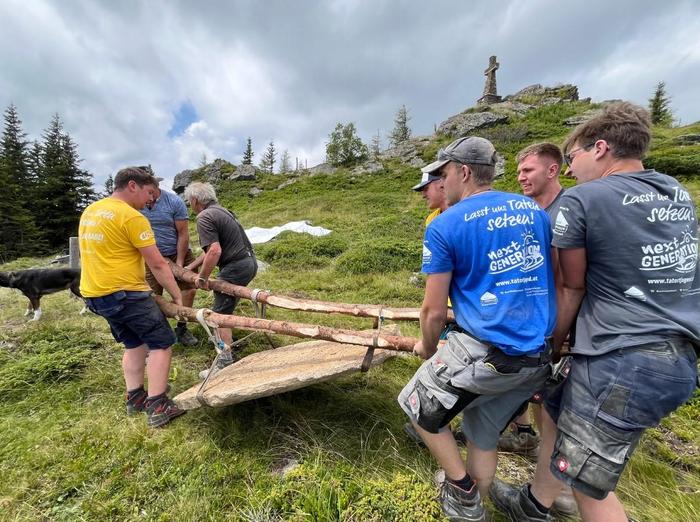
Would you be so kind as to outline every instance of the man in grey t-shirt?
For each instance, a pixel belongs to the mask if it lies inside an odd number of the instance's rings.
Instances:
[[[558,489],[557,478],[572,486],[583,520],[627,521],[627,516],[614,491],[621,474],[645,429],[653,426],[692,396],[697,381],[696,348],[700,343],[700,268],[697,262],[697,214],[689,193],[673,178],[644,168],[641,160],[650,142],[650,123],[646,110],[624,102],[607,106],[602,113],[577,127],[564,143],[565,158],[578,184],[563,195],[553,225],[553,245],[557,248],[562,281],[559,296],[555,348],[560,347],[575,317],[577,334],[571,372],[560,388],[546,399],[545,432],[556,424],[556,442],[544,437],[534,481],[518,490],[503,483],[493,484],[491,495],[497,507],[519,520],[548,520],[547,512]]]
[[[197,228],[200,244],[205,253],[201,255],[192,263],[185,268],[192,269],[202,266],[195,284],[199,288],[208,288],[208,279],[215,266],[219,267],[218,278],[236,285],[245,286],[253,279],[257,272],[257,263],[252,246],[243,228],[233,213],[219,205],[214,188],[208,183],[194,182],[185,188],[185,198],[197,216]],[[214,291],[213,311],[224,314],[232,314],[239,298]],[[230,346],[232,342],[232,331],[228,328],[218,328],[219,335],[226,345]]]

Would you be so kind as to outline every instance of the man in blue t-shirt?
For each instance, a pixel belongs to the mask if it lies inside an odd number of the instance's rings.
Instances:
[[[490,141],[476,137],[457,139],[438,154],[439,166],[449,207],[427,227],[423,249],[423,271],[427,273],[425,296],[421,312],[421,338],[414,351],[427,360],[401,392],[399,402],[430,450],[444,469],[446,478],[441,493],[442,508],[448,517],[462,517],[466,520],[483,520],[484,512],[481,497],[487,492],[496,470],[498,437],[518,409],[547,378],[550,357],[549,338],[555,323],[555,301],[550,249],[551,236],[549,217],[535,202],[524,196],[491,190],[495,172],[496,153]],[[468,466],[463,462],[448,423],[463,410],[463,430],[468,441]],[[448,295],[451,300],[458,328],[448,335],[447,342],[437,350],[439,335],[446,320]]]
[[[182,267],[194,261],[194,257],[189,245],[189,214],[183,200],[175,194],[170,192],[161,190],[159,185],[156,189],[155,199],[140,211],[149,220],[155,236],[157,247],[163,257]],[[179,321],[176,326],[175,331],[178,342],[186,346],[192,346],[199,343],[198,339],[187,329],[187,322]],[[194,300],[196,289],[193,284],[182,281],[177,281],[182,293],[183,306],[192,307]],[[146,265],[146,280],[155,294],[162,295],[163,289]],[[156,180],[160,183],[164,179],[157,176]],[[145,167],[152,173],[151,167]]]

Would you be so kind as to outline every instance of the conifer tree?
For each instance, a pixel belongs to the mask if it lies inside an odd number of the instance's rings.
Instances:
[[[670,106],[670,98],[666,93],[665,86],[665,82],[662,81],[657,84],[653,97],[649,99],[649,109],[651,121],[653,125],[662,126],[670,126],[673,121],[673,115]]]
[[[326,145],[326,161],[334,166],[338,166],[347,167],[364,160],[368,158],[368,148],[357,135],[354,123],[349,123],[345,125],[339,122],[329,136],[329,141]]]
[[[105,181],[104,186],[105,189],[103,193],[102,192],[102,197],[110,197],[114,189],[114,181],[113,177],[110,173]]]
[[[41,166],[38,178],[38,198],[37,205],[40,210],[36,220],[52,248],[64,245],[71,235],[76,235],[79,218],[82,211],[95,197],[91,182],[91,174],[79,168],[80,160],[77,153],[77,147],[68,134],[64,133],[60,117],[56,113],[43,136],[44,140],[42,145]]]
[[[402,105],[397,112],[394,122],[394,128],[389,137],[391,145],[394,147],[409,139],[411,135],[411,130],[408,126],[408,122],[410,119],[405,105]]]
[[[252,147],[252,141],[250,137],[247,138],[245,153],[244,151],[242,163],[244,165],[252,165],[252,162],[254,154]]]
[[[0,186],[3,192],[0,202],[0,260],[6,261],[20,256],[44,253],[46,246],[36,225],[34,216],[32,212],[35,194],[30,172],[28,146],[16,107],[12,103],[4,113],[4,126],[0,148]]]
[[[264,172],[273,173],[276,160],[276,150],[272,139],[264,152],[261,160],[259,166]]]
[[[381,137],[378,129],[377,133],[372,137],[372,141],[370,147],[370,154],[372,158],[377,159],[381,152]]]
[[[291,162],[290,155],[286,149],[281,156],[280,163],[279,172],[283,174],[288,174],[291,170]]]

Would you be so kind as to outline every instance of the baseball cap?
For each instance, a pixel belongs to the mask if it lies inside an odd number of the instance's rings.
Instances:
[[[435,170],[439,169],[450,161],[455,161],[464,164],[478,164],[494,166],[496,163],[496,152],[494,147],[490,141],[484,138],[478,137],[463,137],[454,141],[444,148],[439,150],[437,161],[429,165]]]
[[[427,165],[421,169],[422,174],[421,181],[411,189],[417,191],[422,191],[428,184],[432,182],[440,179],[439,169],[441,165],[439,161],[435,161]]]

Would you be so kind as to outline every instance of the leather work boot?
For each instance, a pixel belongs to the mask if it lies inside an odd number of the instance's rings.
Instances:
[[[531,458],[537,458],[539,450],[539,445],[540,439],[537,434],[528,432],[518,432],[517,427],[508,427],[500,437],[497,446],[499,451],[519,454]]]
[[[199,344],[199,339],[192,334],[186,327],[176,327],[175,331],[178,343],[187,346],[194,346]]]
[[[474,483],[469,491],[465,491],[452,483],[446,479],[442,484],[440,492],[440,499],[444,514],[450,522],[481,522],[485,521],[485,512],[476,483]]]
[[[489,491],[489,495],[496,508],[504,514],[508,516],[511,521],[516,522],[549,522],[554,519],[548,513],[542,513],[532,502],[529,498],[527,490],[528,486],[527,483],[519,489],[502,481],[498,478],[494,478]]]

